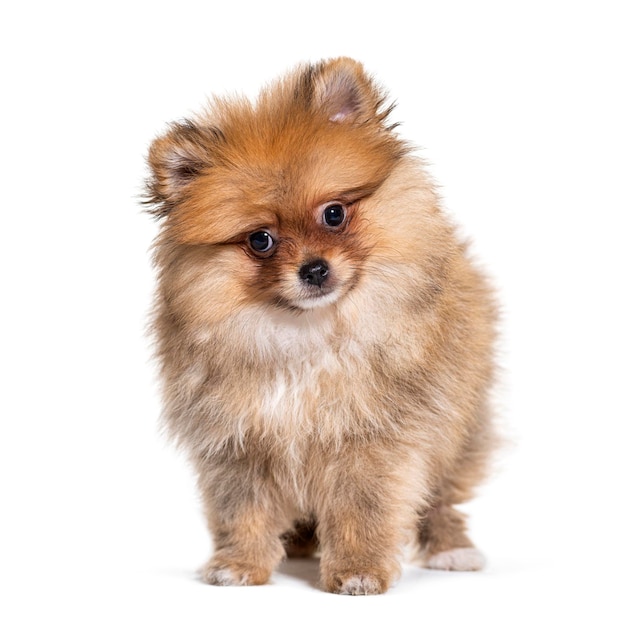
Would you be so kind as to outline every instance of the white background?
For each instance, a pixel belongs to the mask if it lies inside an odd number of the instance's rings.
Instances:
[[[623,124],[621,19],[616,2],[479,2],[253,2],[125,2],[5,2],[0,12],[1,305],[0,532],[0,621],[4,624],[206,624],[253,619],[257,623],[391,623],[565,624],[573,617],[585,624],[621,624],[621,419],[621,320]],[[361,59],[399,102],[394,115],[404,136],[418,144],[443,192],[446,204],[498,286],[503,309],[500,406],[509,445],[499,458],[497,473],[469,507],[472,535],[490,559],[487,571],[475,574],[429,572],[408,565],[401,580],[383,597],[342,598],[317,589],[317,563],[285,565],[267,587],[235,589],[211,588],[195,581],[194,572],[210,551],[190,470],[158,431],[159,404],[145,326],[153,282],[148,249],[156,228],[138,204],[149,141],[169,122],[200,108],[208,94],[238,91],[253,95],[262,84],[299,62],[344,54]]]

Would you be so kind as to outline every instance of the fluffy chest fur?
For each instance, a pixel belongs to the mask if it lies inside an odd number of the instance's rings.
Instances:
[[[329,443],[339,441],[345,434],[370,433],[376,431],[389,419],[382,373],[371,359],[378,332],[366,332],[364,323],[352,328],[347,310],[345,316],[324,313],[295,316],[289,313],[248,310],[205,332],[200,337],[200,349],[195,349],[193,360],[180,370],[166,407],[166,416],[191,436],[191,440],[205,451],[234,446],[244,449],[249,439],[260,440],[277,449],[285,441],[290,448],[296,442],[301,445],[314,441]]]

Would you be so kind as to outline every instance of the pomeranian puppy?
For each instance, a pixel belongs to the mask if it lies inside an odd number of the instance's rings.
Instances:
[[[397,577],[403,546],[415,542],[425,567],[453,570],[481,569],[484,559],[467,536],[464,515],[453,507],[471,497],[474,486],[483,478],[494,439],[488,404],[496,310],[486,281],[474,267],[443,211],[431,180],[389,121],[384,95],[358,62],[342,57],[298,68],[262,91],[254,102],[242,98],[214,99],[203,115],[171,125],[150,147],[147,201],[163,225],[154,247],[159,279],[153,319],[163,386],[164,418],[174,439],[186,450],[196,469],[214,550],[201,572],[203,581],[216,585],[257,585],[266,583],[283,557],[320,554],[321,585],[329,592],[358,595],[384,593]]]

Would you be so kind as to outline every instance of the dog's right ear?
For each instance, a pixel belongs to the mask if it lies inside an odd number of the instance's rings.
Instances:
[[[187,185],[211,166],[211,150],[215,143],[221,141],[222,135],[216,128],[200,126],[189,120],[171,124],[168,132],[154,140],[149,151],[148,159],[151,175],[146,184],[144,203],[151,206],[150,211],[156,218],[162,218],[169,214],[179,202]]]

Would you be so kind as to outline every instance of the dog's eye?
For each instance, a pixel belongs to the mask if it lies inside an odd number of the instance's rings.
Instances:
[[[255,251],[259,253],[265,253],[271,250],[274,246],[275,242],[272,236],[266,231],[258,231],[249,235],[249,239],[248,239],[250,247]]]
[[[344,207],[340,204],[332,204],[324,209],[323,218],[324,224],[330,227],[334,228],[340,226],[343,222],[345,218],[345,211]]]

